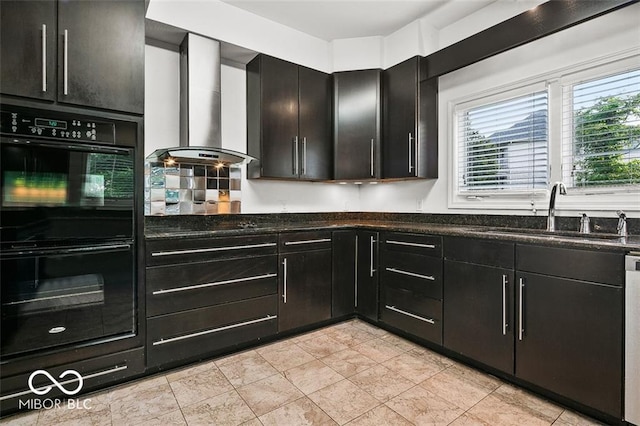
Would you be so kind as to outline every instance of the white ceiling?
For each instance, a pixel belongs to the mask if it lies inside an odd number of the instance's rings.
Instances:
[[[226,3],[273,21],[328,41],[338,39],[375,36],[387,36],[415,20],[423,18],[436,29],[441,29],[492,3],[497,0],[220,0]]]

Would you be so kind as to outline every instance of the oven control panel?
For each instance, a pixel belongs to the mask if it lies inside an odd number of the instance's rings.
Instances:
[[[87,117],[47,111],[19,109],[3,105],[0,114],[0,132],[5,136],[33,137],[62,140],[85,141],[115,144],[115,123],[100,121]]]

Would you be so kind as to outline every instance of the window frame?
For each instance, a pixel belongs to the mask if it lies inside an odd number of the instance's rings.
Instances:
[[[640,49],[635,48],[626,51],[604,56],[563,68],[554,70],[507,85],[477,92],[451,100],[447,103],[449,172],[448,177],[448,208],[453,209],[519,210],[532,212],[536,214],[538,210],[547,210],[551,184],[563,180],[563,150],[566,142],[563,138],[564,113],[563,106],[564,97],[563,88],[568,85],[604,77],[614,74],[637,69],[640,65]],[[458,179],[459,173],[459,164],[458,115],[461,110],[495,102],[529,92],[533,93],[542,86],[548,89],[548,188],[543,190],[489,192],[472,194],[460,192]],[[569,188],[566,196],[558,203],[564,211],[610,211],[614,205],[615,209],[636,211],[640,210],[640,185],[600,188]]]

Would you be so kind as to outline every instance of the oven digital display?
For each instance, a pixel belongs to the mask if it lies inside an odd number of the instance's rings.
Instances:
[[[67,121],[48,119],[36,118],[35,121],[35,125],[39,127],[58,129],[67,129]]]

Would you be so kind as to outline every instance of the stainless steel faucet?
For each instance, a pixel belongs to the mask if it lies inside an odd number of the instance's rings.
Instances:
[[[559,188],[560,195],[566,195],[566,186],[561,182],[555,182],[551,190],[548,213],[547,227],[547,231],[555,231],[555,210],[556,194]]]
[[[621,211],[617,211],[617,216],[618,214],[619,219],[617,227],[617,231],[618,235],[624,237],[628,236],[626,217],[626,215],[623,211],[619,210]]]

